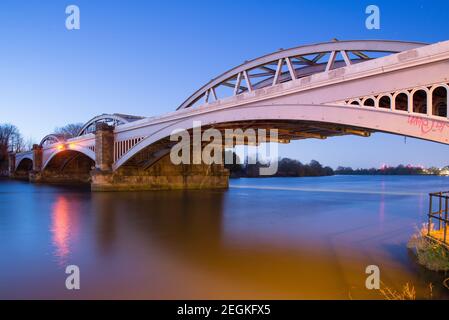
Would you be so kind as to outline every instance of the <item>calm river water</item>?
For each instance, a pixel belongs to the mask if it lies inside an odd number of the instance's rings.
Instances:
[[[441,285],[444,275],[427,271],[418,265],[406,246],[408,239],[424,221],[428,203],[427,192],[449,190],[449,178],[424,176],[335,176],[319,178],[269,178],[232,180],[228,191],[190,191],[114,193],[90,193],[88,189],[38,185],[15,181],[0,180],[0,298],[134,298],[163,299],[170,298],[193,299],[246,298],[306,298],[343,299],[382,298],[379,292],[365,289],[365,268],[369,265],[380,266],[382,284],[398,290],[408,282],[415,287],[418,297],[425,298],[429,296],[429,284],[433,283],[433,298],[449,298],[449,291]],[[80,267],[81,290],[71,292],[65,288],[65,267],[71,263]]]

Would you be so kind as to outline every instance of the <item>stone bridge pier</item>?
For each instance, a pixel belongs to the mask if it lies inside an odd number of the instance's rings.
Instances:
[[[42,175],[43,155],[43,151],[42,146],[38,145],[39,144],[34,144],[32,148],[33,160],[33,164],[32,169],[29,173],[29,180],[32,182],[40,182],[42,179]]]
[[[103,123],[97,125],[95,136],[95,141],[96,145],[95,150],[95,167],[91,172],[91,191],[123,191],[146,190],[201,189],[223,189],[228,188],[229,172],[223,165],[211,164],[213,165],[201,164],[184,164],[176,165],[171,162],[169,152],[168,152],[148,168],[136,165],[129,165],[123,166],[116,170],[113,170],[114,153],[114,128]]]
[[[9,175],[11,178],[14,177],[14,174],[16,170],[16,157],[15,153],[9,153],[8,158],[8,165]]]

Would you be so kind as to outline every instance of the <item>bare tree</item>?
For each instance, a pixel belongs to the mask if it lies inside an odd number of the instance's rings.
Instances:
[[[27,139],[24,143],[24,147],[25,151],[29,151],[33,149],[33,145],[36,144],[36,141],[32,138],[31,137]]]
[[[0,149],[5,155],[9,152],[20,152],[24,150],[24,143],[23,138],[19,131],[17,127],[11,124],[0,124]]]
[[[73,124],[68,124],[62,127],[59,127],[55,129],[55,133],[58,134],[64,135],[64,137],[69,138],[76,137],[83,126],[83,124],[81,123],[71,123]]]
[[[5,171],[7,174],[8,163],[9,159],[8,158],[8,152],[19,152],[23,151],[24,147],[23,139],[17,127],[11,124],[0,124],[0,175],[5,175]]]

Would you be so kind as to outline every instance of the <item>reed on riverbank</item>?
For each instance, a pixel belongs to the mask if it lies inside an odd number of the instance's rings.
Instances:
[[[427,232],[428,228],[427,224],[424,224],[421,229],[414,234],[409,241],[407,246],[414,251],[420,264],[433,271],[449,271],[449,249],[442,244],[432,240],[427,237]]]

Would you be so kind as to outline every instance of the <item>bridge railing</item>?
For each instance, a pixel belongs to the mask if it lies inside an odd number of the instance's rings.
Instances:
[[[436,241],[444,244],[449,246],[449,238],[448,231],[449,221],[448,217],[449,205],[449,191],[445,191],[443,192],[429,193],[429,202],[428,225],[427,236],[432,239]]]

